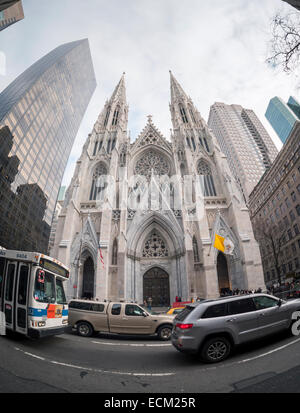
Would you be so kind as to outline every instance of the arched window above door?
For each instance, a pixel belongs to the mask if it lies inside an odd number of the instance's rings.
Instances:
[[[144,258],[153,257],[166,257],[170,254],[169,253],[167,246],[163,239],[161,238],[157,232],[153,232],[150,236],[146,241],[143,250],[142,255]]]

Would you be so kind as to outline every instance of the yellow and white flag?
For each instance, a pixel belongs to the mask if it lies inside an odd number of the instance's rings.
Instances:
[[[234,245],[234,244],[229,238],[225,238],[221,236],[216,233],[215,236],[214,244],[214,248],[218,249],[219,250],[225,254],[232,255],[233,255]]]

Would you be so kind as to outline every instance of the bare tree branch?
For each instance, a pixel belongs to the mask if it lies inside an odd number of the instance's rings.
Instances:
[[[282,17],[278,12],[274,17],[272,21],[272,35],[269,47],[269,56],[267,59],[267,63],[274,67],[281,67],[285,72],[289,73],[295,70],[298,66],[300,54],[300,13],[292,12]]]

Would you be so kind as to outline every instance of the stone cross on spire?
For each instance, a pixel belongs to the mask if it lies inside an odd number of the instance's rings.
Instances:
[[[147,117],[148,119],[148,123],[152,123],[152,115],[148,115]]]

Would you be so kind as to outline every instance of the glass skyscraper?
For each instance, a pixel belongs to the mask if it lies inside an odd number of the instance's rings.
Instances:
[[[267,110],[265,115],[271,125],[283,143],[285,143],[296,121],[299,120],[300,112],[300,106],[296,99],[290,96],[288,103],[286,104],[281,98],[276,96],[270,100]]]
[[[96,85],[95,75],[88,40],[84,39],[59,46],[34,64],[23,73],[0,94],[0,246],[7,248],[47,252],[51,222],[62,179],[69,155],[79,127]]]

